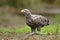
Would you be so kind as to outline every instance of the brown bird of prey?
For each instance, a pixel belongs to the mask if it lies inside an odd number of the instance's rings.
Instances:
[[[49,19],[48,19],[45,17],[41,15],[36,15],[31,13],[30,10],[26,9],[22,9],[21,12],[23,12],[26,18],[26,24],[31,28],[31,32],[35,32],[36,28],[38,32],[39,31],[40,31],[41,28],[47,25],[49,25]]]

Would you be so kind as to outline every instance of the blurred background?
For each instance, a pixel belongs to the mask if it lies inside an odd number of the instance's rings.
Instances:
[[[28,9],[34,14],[42,15],[45,16],[50,19],[50,23],[52,24],[56,23],[55,15],[56,17],[56,15],[60,15],[60,0],[0,0],[0,27],[9,28],[18,28],[16,27],[20,28],[25,26],[26,25],[25,22],[25,18],[24,14],[19,11],[22,9]],[[60,17],[59,16],[59,18],[60,18]]]

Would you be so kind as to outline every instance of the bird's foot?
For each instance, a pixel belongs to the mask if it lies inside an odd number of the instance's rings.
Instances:
[[[31,32],[30,35],[32,35],[36,32]]]
[[[40,35],[40,32],[32,32],[30,33],[28,34],[30,35]]]
[[[33,34],[40,35],[40,33],[38,32],[36,32]]]

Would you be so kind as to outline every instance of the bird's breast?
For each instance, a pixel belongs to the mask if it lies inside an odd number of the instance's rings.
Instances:
[[[26,20],[26,24],[31,27],[36,27],[40,25],[36,23],[32,20]]]

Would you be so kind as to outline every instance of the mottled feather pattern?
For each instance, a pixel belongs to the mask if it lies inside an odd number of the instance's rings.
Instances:
[[[49,19],[48,19],[45,17],[41,15],[35,15],[30,12],[30,10],[26,9],[22,9],[24,10],[21,10],[24,14],[26,18],[26,23],[29,27],[30,26],[32,32],[35,32],[36,28],[38,32],[39,31],[40,31],[41,28],[47,25],[49,25]]]

